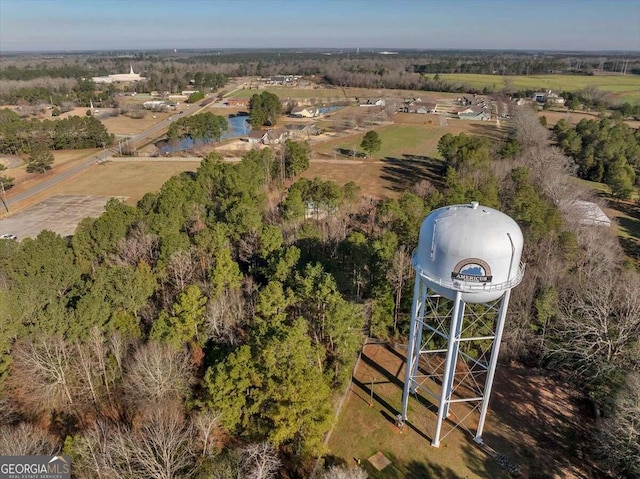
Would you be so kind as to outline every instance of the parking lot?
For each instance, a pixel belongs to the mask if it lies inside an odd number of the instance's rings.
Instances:
[[[27,237],[34,238],[43,230],[50,230],[62,236],[73,235],[77,226],[84,217],[97,217],[101,215],[107,202],[111,197],[107,196],[57,195],[49,197],[40,203],[5,219],[0,220],[0,234],[12,234],[17,236],[19,241]]]

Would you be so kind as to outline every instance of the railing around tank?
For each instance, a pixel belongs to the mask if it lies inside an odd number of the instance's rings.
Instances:
[[[414,269],[424,279],[432,283],[445,288],[458,291],[467,292],[486,292],[505,291],[518,285],[522,280],[526,266],[525,263],[520,263],[517,271],[515,277],[505,282],[493,284],[487,283],[472,283],[441,278],[434,277],[427,272],[415,262],[415,255],[412,261]]]

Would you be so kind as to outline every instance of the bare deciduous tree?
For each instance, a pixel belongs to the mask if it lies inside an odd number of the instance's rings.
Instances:
[[[178,404],[169,403],[154,409],[142,420],[142,425],[129,438],[129,446],[132,452],[134,462],[144,477],[150,477],[161,479],[188,478],[194,473],[195,456],[192,446],[193,431],[190,425],[185,419]]]
[[[605,455],[613,469],[623,477],[638,477],[640,473],[640,373],[633,373],[628,376],[625,384],[617,396],[612,417],[601,421],[600,426],[600,434]]]
[[[134,226],[126,238],[120,239],[117,245],[116,253],[111,256],[111,261],[115,264],[119,266],[129,265],[133,266],[137,265],[140,261],[144,261],[151,266],[155,264],[157,260],[159,252],[158,246],[159,240],[158,236],[150,233],[145,223],[141,222]]]
[[[43,337],[37,340],[20,343],[14,349],[14,358],[7,384],[8,393],[11,400],[27,413],[35,414],[54,409],[66,412],[73,404],[73,384],[70,351],[63,339]]]
[[[269,479],[274,477],[280,466],[281,462],[274,447],[270,443],[263,442],[256,444],[251,444],[242,448],[241,452],[240,469],[243,478],[250,479]]]
[[[223,292],[208,301],[205,316],[205,322],[208,337],[216,341],[220,341],[230,344],[235,344],[237,339],[237,332],[238,328],[243,322],[247,316],[247,305],[240,288],[235,288],[225,292]]]
[[[413,186],[411,191],[416,195],[423,199],[423,200],[427,198],[430,193],[431,193],[437,190],[430,181],[424,179],[415,183]]]
[[[394,332],[396,331],[402,296],[402,291],[405,284],[406,280],[410,278],[413,270],[412,269],[411,256],[404,244],[394,253],[391,263],[390,268],[387,273],[387,277],[393,288],[395,296],[394,321]]]
[[[558,301],[559,305],[557,321],[553,323],[550,339],[547,343],[548,355],[568,364],[579,374],[591,378],[606,374],[620,367],[627,367],[639,360],[632,348],[640,336],[640,276],[634,272],[604,270],[600,268],[585,269],[581,276],[560,291]]]
[[[367,479],[368,475],[365,471],[359,468],[349,468],[343,467],[333,466],[322,474],[322,479]]]
[[[522,146],[526,148],[538,146],[543,147],[547,146],[550,133],[546,128],[540,124],[537,113],[527,106],[513,108],[511,114],[511,126],[515,133],[515,137]]]
[[[29,423],[21,423],[14,426],[6,425],[0,427],[0,455],[8,456],[41,455],[47,455],[54,454],[59,448],[52,440],[44,430]]]
[[[173,292],[178,293],[182,292],[191,284],[195,269],[194,259],[191,252],[179,250],[172,254],[167,265],[167,282],[173,286]]]
[[[124,388],[127,398],[139,406],[151,405],[155,406],[162,401],[180,397],[185,394],[192,379],[192,372],[188,355],[183,351],[177,351],[167,344],[155,342],[150,342],[139,347],[135,353],[127,369],[124,380]]]
[[[100,372],[99,365],[101,361],[96,355],[101,351],[96,351],[91,344],[87,344],[76,342],[73,346],[72,365],[73,369],[77,376],[78,382],[75,392],[81,402],[91,402],[96,408],[101,401],[102,393],[101,395]]]
[[[194,427],[199,433],[202,444],[202,456],[211,455],[216,446],[215,441],[216,440],[215,433],[218,426],[219,425],[220,413],[207,409],[198,412],[193,416],[192,421]]]

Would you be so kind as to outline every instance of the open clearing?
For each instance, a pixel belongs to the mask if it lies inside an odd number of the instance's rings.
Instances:
[[[82,158],[98,153],[102,149],[82,149],[80,150],[59,150],[51,151],[54,157],[53,170],[57,172],[60,171],[71,163]],[[14,178],[16,186],[22,183],[32,184],[38,181],[42,178],[42,174],[38,173],[28,173],[26,170],[26,163],[27,155],[21,155],[24,160],[17,168],[9,168],[2,173]],[[51,171],[45,175],[52,175]]]
[[[597,75],[591,76],[569,75],[542,75],[520,76],[508,76],[477,74],[449,74],[443,73],[438,75],[441,80],[455,84],[467,85],[477,88],[489,87],[499,91],[503,88],[505,79],[511,82],[513,88],[520,89],[542,90],[549,89],[560,91],[575,91],[590,86],[594,86],[602,90],[611,92],[617,101],[635,103],[640,101],[640,75]]]
[[[565,111],[567,112],[557,111],[543,110],[538,112],[538,116],[542,119],[543,115],[547,120],[547,125],[550,127],[554,126],[556,123],[562,119],[566,120],[570,125],[575,126],[583,119],[592,120],[598,120],[598,112],[591,113],[575,112]]]
[[[399,98],[421,97],[424,101],[427,97],[442,98],[455,98],[461,95],[455,93],[412,90],[378,89],[332,87],[303,88],[280,86],[266,86],[268,87],[257,89],[241,89],[234,92],[228,97],[233,98],[249,98],[255,94],[259,94],[265,91],[275,94],[282,99],[286,98],[295,99],[315,99],[318,101],[340,101],[351,100],[357,98]]]
[[[52,195],[89,195],[122,196],[127,197],[126,202],[131,205],[135,205],[146,193],[158,191],[169,178],[184,171],[195,171],[199,165],[199,161],[186,160],[172,162],[134,161],[130,163],[124,162],[110,162],[92,167],[72,179],[54,187],[47,191]]]
[[[122,135],[133,136],[151,127],[175,113],[176,112],[153,112],[147,111],[143,119],[136,119],[128,117],[124,115],[120,115],[116,117],[112,116],[100,119],[109,132],[118,135]]]
[[[453,120],[449,120],[449,126],[444,127],[431,125],[397,124],[375,128],[382,141],[381,150],[371,156],[376,159],[389,158],[399,159],[416,156],[440,158],[437,147],[440,137],[447,133],[457,134],[462,132],[496,138],[501,133],[496,130],[494,123]],[[362,132],[333,140],[313,145],[313,151],[323,156],[331,159],[341,151],[346,153],[360,150],[359,146],[366,131],[362,129]],[[429,121],[426,117],[423,121]]]
[[[442,439],[440,448],[431,448],[430,443],[434,428],[436,409],[431,399],[422,396],[410,399],[409,418],[401,434],[395,424],[395,417],[400,412],[405,354],[382,345],[369,345],[364,348],[361,360],[354,375],[354,380],[329,442],[327,462],[352,465],[358,458],[371,479],[387,478],[438,479],[509,478],[509,473],[501,468],[491,454],[505,454],[522,469],[522,478],[534,477],[577,478],[592,478],[585,469],[583,451],[576,447],[592,423],[582,414],[580,398],[570,395],[571,388],[559,381],[554,381],[531,369],[513,365],[498,365],[493,394],[483,438],[487,447],[483,449],[473,442],[472,433],[476,428],[472,420],[469,425],[471,433],[463,428],[453,429],[450,422],[443,423],[443,435],[451,430],[450,434]],[[380,472],[365,460],[380,450],[392,463]],[[370,406],[373,383],[373,405]]]

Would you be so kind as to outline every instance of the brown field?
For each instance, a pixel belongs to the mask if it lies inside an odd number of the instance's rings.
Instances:
[[[145,118],[139,119],[132,118],[122,115],[115,117],[110,116],[101,120],[109,132],[118,135],[135,135],[151,127],[157,123],[176,113],[174,112],[155,112],[147,111],[145,114]]]
[[[257,89],[241,89],[234,92],[230,97],[237,98],[249,98],[255,94],[259,94],[264,91],[268,91],[277,95],[282,99],[295,99],[300,100],[313,99],[319,102],[326,101],[337,101],[352,100],[356,98],[373,98],[377,97],[388,98],[400,98],[419,97],[424,101],[430,100],[434,101],[438,98],[456,98],[461,95],[457,93],[388,89],[346,88],[322,86],[315,88],[302,88],[283,86],[274,86],[268,85],[263,88]]]
[[[355,182],[361,189],[362,195],[380,199],[384,198],[397,196],[398,183],[385,173],[388,166],[381,162],[377,161],[353,161],[344,159],[344,164],[311,163],[310,167],[300,176],[310,179],[318,177],[324,180],[332,180],[341,185],[351,181]]]
[[[538,115],[539,117],[546,116],[548,126],[552,126],[556,124],[559,120],[564,119],[571,125],[575,125],[583,119],[591,120],[598,119],[598,113],[573,112],[565,111],[567,112],[555,111],[546,111],[542,110],[544,111],[539,111]]]
[[[396,124],[419,125],[430,126],[435,126],[439,125],[439,115],[433,114],[422,114],[400,113],[395,113],[393,116],[393,122]]]
[[[587,429],[593,424],[581,410],[581,399],[570,393],[573,388],[562,382],[546,378],[538,371],[515,365],[499,365],[484,433],[485,447],[480,447],[473,440],[478,414],[470,416],[463,428],[454,429],[451,421],[444,422],[440,448],[429,446],[434,429],[436,404],[430,397],[411,398],[409,405],[409,418],[401,434],[393,421],[401,408],[402,385],[404,380],[404,352],[377,345],[367,345],[364,350],[345,403],[329,441],[327,462],[353,464],[358,458],[371,479],[509,478],[509,474],[499,466],[494,458],[495,454],[505,454],[522,469],[522,478],[537,477],[560,478],[591,478],[582,455],[589,452],[581,449]],[[365,460],[379,450],[393,463],[381,471],[377,471]],[[372,385],[373,380],[373,403],[371,407]]]
[[[157,191],[169,178],[184,171],[195,171],[200,163],[196,161],[177,161],[173,162],[130,162],[110,162],[92,167],[72,179],[54,187],[46,192],[50,195],[89,195],[112,196],[127,196],[127,204],[134,205],[147,193]]]

